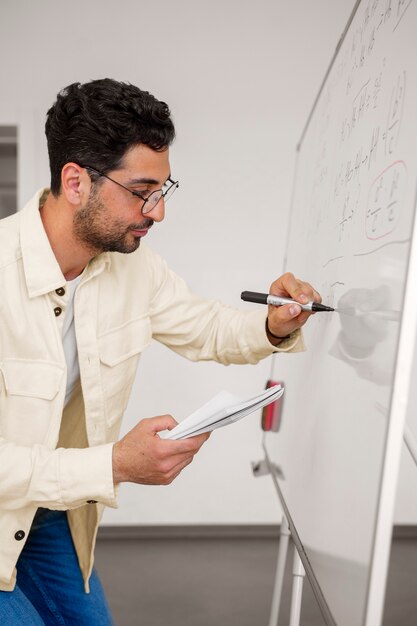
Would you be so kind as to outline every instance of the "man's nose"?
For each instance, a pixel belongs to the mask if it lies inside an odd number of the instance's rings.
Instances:
[[[161,198],[157,204],[152,208],[152,210],[145,214],[145,217],[149,217],[150,218],[156,222],[160,222],[164,219],[165,215],[165,201],[163,197],[161,197]]]

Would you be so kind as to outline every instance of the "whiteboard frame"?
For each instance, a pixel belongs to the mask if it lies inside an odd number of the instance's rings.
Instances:
[[[414,355],[414,348],[417,335],[417,290],[415,286],[417,282],[417,221],[416,217],[417,197],[417,187],[414,196],[414,213],[411,242],[406,279],[404,300],[397,354],[395,372],[391,401],[378,505],[374,544],[371,565],[365,626],[372,626],[381,623],[383,615],[383,603],[388,569],[392,535],[396,494],[400,465],[402,445],[406,423],[407,409]]]
[[[382,623],[394,517],[395,500],[400,466],[401,452],[406,422],[408,397],[411,383],[411,375],[414,356],[414,348],[417,337],[417,261],[417,186],[414,195],[414,212],[408,262],[406,273],[403,307],[395,363],[395,373],[390,401],[388,426],[385,441],[374,537],[371,555],[369,576],[363,626],[376,626]],[[291,535],[324,618],[328,626],[337,626],[304,548],[279,484],[276,473],[276,465],[269,456],[265,436],[262,444],[265,455],[265,459],[290,529]],[[295,167],[284,257],[284,271],[286,271],[291,227],[299,157],[304,138],[328,78],[354,18],[363,0],[356,0],[347,24],[340,38],[306,122],[297,146],[297,159]]]

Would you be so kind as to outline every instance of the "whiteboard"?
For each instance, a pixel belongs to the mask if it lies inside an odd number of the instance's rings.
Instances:
[[[277,464],[283,472],[272,475],[304,565],[327,623],[342,626],[376,626],[381,623],[392,527],[396,484],[407,405],[417,320],[417,237],[414,233],[417,174],[417,0],[370,0],[357,2],[317,98],[299,143],[285,265],[287,270],[309,281],[320,291],[324,303],[343,309],[340,313],[317,313],[304,329],[308,352],[276,357],[274,378],[286,384],[282,421],[279,432],[264,435],[264,448],[271,469]]]

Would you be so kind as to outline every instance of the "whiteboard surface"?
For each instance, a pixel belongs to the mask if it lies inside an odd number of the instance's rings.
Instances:
[[[316,314],[304,329],[308,352],[277,359],[275,379],[285,381],[286,388],[281,431],[265,436],[265,450],[270,461],[280,466],[285,478],[274,478],[303,551],[302,555],[330,624],[375,626],[380,622],[399,460],[415,333],[416,299],[406,282],[417,284],[416,259],[408,270],[413,238],[417,164],[417,74],[414,67],[417,56],[417,0],[360,2],[329,71],[300,142],[287,247],[286,269],[311,282],[321,293],[324,303],[343,309],[340,313]]]

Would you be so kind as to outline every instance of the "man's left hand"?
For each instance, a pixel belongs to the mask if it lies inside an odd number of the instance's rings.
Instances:
[[[279,307],[270,305],[268,307],[268,316],[266,329],[269,341],[276,346],[285,338],[304,325],[312,313],[307,311],[303,311],[298,304],[288,304]],[[322,300],[320,294],[308,283],[298,279],[291,273],[286,273],[271,284],[269,293],[273,295],[290,298],[301,304],[306,304],[312,301],[320,303]]]

